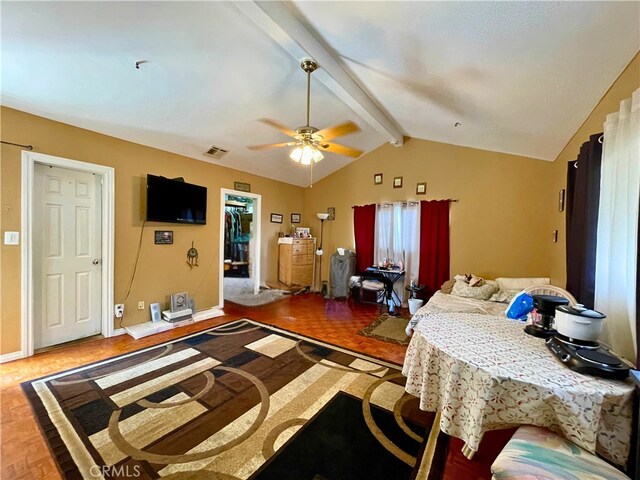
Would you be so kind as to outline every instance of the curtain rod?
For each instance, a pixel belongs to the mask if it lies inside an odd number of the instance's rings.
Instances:
[[[5,141],[0,140],[0,143],[9,145],[21,147],[31,151],[33,150],[33,146],[31,145],[27,145],[19,144],[11,142]]]
[[[414,201],[404,201],[388,202],[374,204],[377,206],[390,206],[394,203],[398,203],[399,202],[404,206],[408,204],[410,204],[414,205],[420,203],[421,200],[418,200]],[[459,202],[459,199],[445,199],[451,202]],[[357,206],[352,206],[353,209]]]

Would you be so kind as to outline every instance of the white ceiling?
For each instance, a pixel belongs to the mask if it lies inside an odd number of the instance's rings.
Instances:
[[[2,2],[2,104],[7,106],[99,132],[206,161],[202,153],[214,144],[231,151],[216,163],[301,186],[309,185],[309,169],[289,161],[286,149],[251,153],[245,145],[287,141],[286,136],[256,121],[261,117],[273,118],[293,128],[304,123],[305,79],[297,61],[231,3],[205,2]],[[297,2],[288,6],[300,20],[329,46],[366,91],[408,136],[553,160],[640,47],[640,2]],[[349,119],[360,125],[362,132],[336,140],[368,152],[385,142],[385,137],[366,123],[318,80],[312,83],[311,124],[321,128]],[[352,159],[327,153],[313,173],[316,180],[347,165]],[[134,61],[148,60],[136,71]]]

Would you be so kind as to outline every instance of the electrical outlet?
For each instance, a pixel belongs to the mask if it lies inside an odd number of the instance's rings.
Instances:
[[[138,310],[144,310],[145,308],[145,302],[143,301],[138,301]]]
[[[115,317],[120,318],[122,318],[124,314],[124,304],[116,304],[114,308]]]

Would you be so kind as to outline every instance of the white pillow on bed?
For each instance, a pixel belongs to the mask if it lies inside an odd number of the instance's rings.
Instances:
[[[489,301],[501,303],[508,303],[523,289],[509,289],[507,290],[501,289],[492,295],[489,299]]]
[[[452,289],[451,294],[456,296],[481,300],[487,300],[499,289],[495,281],[488,280],[481,286],[471,286],[465,282],[457,279]]]
[[[496,281],[500,290],[522,290],[528,287],[536,285],[550,285],[550,278],[546,277],[534,278],[533,277],[529,278],[524,277],[520,278],[514,278],[498,277]]]

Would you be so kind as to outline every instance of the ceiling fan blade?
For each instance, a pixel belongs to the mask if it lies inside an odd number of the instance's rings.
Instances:
[[[326,143],[319,146],[326,151],[338,154],[343,155],[349,156],[355,158],[359,157],[363,152],[360,150],[350,147],[334,143]]]
[[[316,135],[321,135],[325,141],[328,141],[341,136],[360,131],[360,129],[354,122],[348,121],[341,124],[326,128],[316,132]]]
[[[248,146],[247,148],[251,150],[257,150],[255,151],[264,150],[268,150],[266,149],[285,147],[293,146],[297,143],[295,142],[286,142],[282,143],[270,144],[258,145]]]
[[[259,119],[259,121],[279,130],[287,135],[291,137],[293,137],[296,135],[295,131],[294,131],[283,125],[275,120],[266,118],[261,118],[263,119]]]

